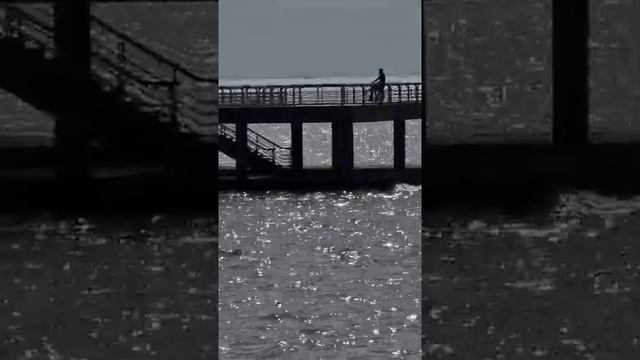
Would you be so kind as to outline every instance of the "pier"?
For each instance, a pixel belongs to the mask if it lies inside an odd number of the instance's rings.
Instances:
[[[422,83],[386,83],[382,99],[370,100],[369,94],[370,84],[352,84],[310,84],[255,86],[220,86],[218,95],[220,107],[219,150],[237,161],[235,171],[221,171],[221,185],[231,187],[251,179],[252,174],[259,176],[260,181],[275,186],[286,183],[290,186],[327,182],[337,184],[361,184],[391,181],[419,182],[420,169],[406,168],[406,120],[422,118]],[[392,121],[393,125],[394,168],[367,169],[368,181],[363,181],[361,174],[364,169],[354,169],[354,150],[353,145],[354,123]],[[303,165],[303,127],[304,123],[330,123],[332,136],[332,165],[330,169],[306,169]],[[285,147],[248,128],[248,124],[289,124],[291,131],[291,146]]]

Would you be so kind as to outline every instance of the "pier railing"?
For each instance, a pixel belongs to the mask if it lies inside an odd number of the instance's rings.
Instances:
[[[385,85],[383,99],[376,99],[371,93],[371,84],[366,83],[348,84],[311,84],[289,85],[247,86],[219,86],[219,103],[221,107],[253,107],[280,106],[359,106],[376,105],[382,103],[414,103],[422,101],[422,84],[417,82],[411,83],[389,83]]]

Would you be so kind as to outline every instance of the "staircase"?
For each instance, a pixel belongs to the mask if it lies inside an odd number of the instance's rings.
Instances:
[[[219,128],[218,149],[226,155],[232,158],[237,158],[240,150],[246,151],[247,161],[250,168],[256,171],[267,171],[280,170],[290,168],[291,164],[291,159],[290,148],[281,146],[265,137],[250,129],[247,129],[247,146],[243,147],[237,141],[235,129],[230,126],[220,123]]]
[[[144,157],[155,156],[160,160],[165,159],[178,151],[201,155],[213,151],[216,146],[217,120],[217,80],[198,75],[135,40],[93,15],[91,19],[92,59],[89,116],[91,121],[92,137],[96,146],[133,156],[139,154]],[[17,5],[4,5],[5,19],[0,30],[0,87],[14,94],[38,109],[54,116],[60,112],[56,99],[57,83],[62,69],[55,56],[53,21],[51,13],[27,11]]]

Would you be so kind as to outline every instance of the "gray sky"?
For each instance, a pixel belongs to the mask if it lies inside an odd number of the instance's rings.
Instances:
[[[376,75],[378,67],[383,67],[388,76],[412,74],[420,74],[421,62],[421,0],[219,0],[219,51],[220,57],[219,70],[221,79],[315,76],[347,76]]]

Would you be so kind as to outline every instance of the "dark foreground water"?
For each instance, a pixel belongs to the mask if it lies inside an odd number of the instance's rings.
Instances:
[[[223,193],[220,199],[220,339],[221,359],[417,359],[420,353],[420,216],[420,187],[400,185],[386,192],[359,191],[297,194],[282,192],[254,193]]]
[[[640,355],[640,247],[637,241],[640,230],[640,198],[619,198],[588,193],[573,193],[561,195],[550,208],[526,215],[504,215],[497,212],[449,209],[426,214],[423,241],[425,264],[423,279],[425,309],[424,346],[429,358],[492,359],[637,359]]]
[[[60,360],[83,359],[214,359],[217,352],[214,335],[217,327],[216,302],[217,286],[217,244],[215,220],[207,214],[173,215],[153,214],[141,215],[63,216],[43,215],[0,216],[0,332],[0,359],[39,359]]]

